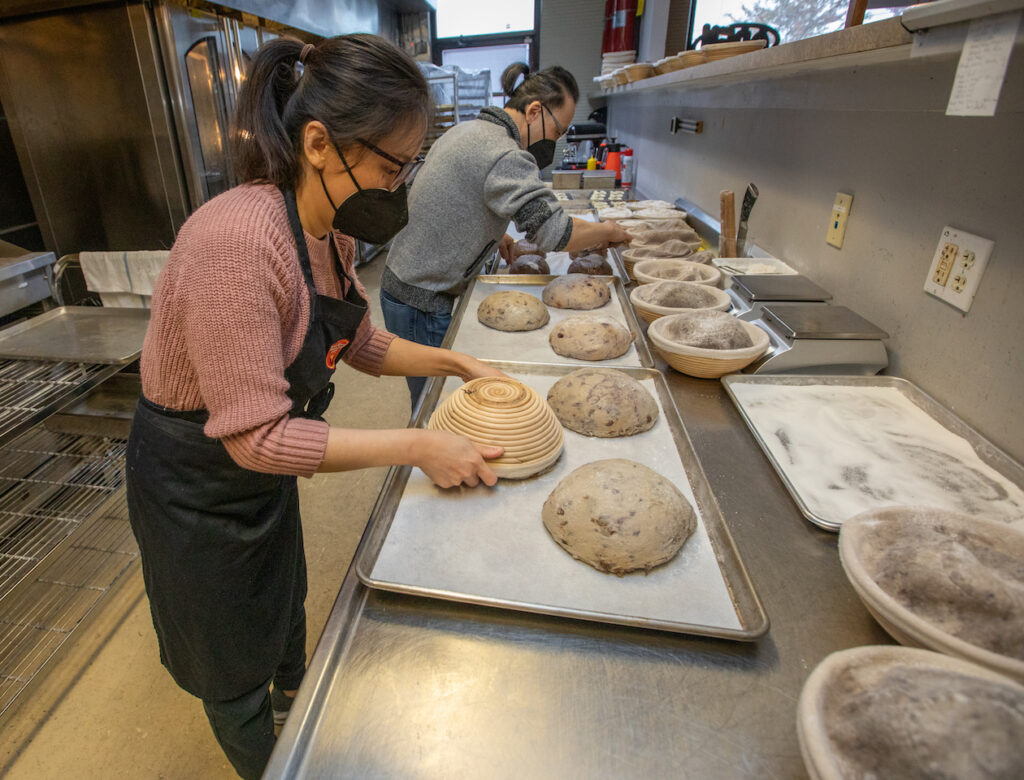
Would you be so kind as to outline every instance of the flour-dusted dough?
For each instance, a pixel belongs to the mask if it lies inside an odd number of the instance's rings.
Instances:
[[[538,245],[525,239],[521,239],[512,245],[510,252],[512,259],[525,255],[536,255],[546,259],[547,253],[539,248]]]
[[[676,219],[686,215],[681,212],[673,208],[660,208],[655,207],[651,208],[646,208],[631,212],[634,217],[647,220]]]
[[[539,255],[528,254],[519,256],[509,265],[509,273],[514,274],[523,274],[546,275],[550,273],[550,268],[545,258]]]
[[[754,341],[738,319],[724,312],[705,310],[695,310],[674,316],[659,332],[667,341],[700,348],[729,350],[752,347]]]
[[[479,321],[486,326],[500,331],[528,331],[540,328],[548,323],[550,316],[547,309],[539,299],[532,295],[519,291],[510,290],[493,293],[485,298],[478,306],[477,315]]]
[[[545,304],[559,308],[586,310],[595,309],[603,306],[611,300],[611,291],[608,283],[598,279],[592,279],[589,275],[581,274],[569,274],[553,280],[544,287],[542,298]]]
[[[629,350],[633,337],[629,330],[619,323],[607,318],[583,316],[573,316],[565,319],[554,326],[549,336],[549,342],[553,350],[559,355],[584,360],[598,361],[619,357]]]
[[[696,527],[696,515],[688,501],[671,482],[642,464],[623,459],[606,459],[586,464],[562,479],[546,500],[542,509],[543,524],[554,540],[573,557],[603,572],[619,575],[638,570],[648,571],[674,558]]]
[[[571,274],[602,275],[612,275],[612,269],[605,256],[601,254],[596,253],[574,258],[567,271]]]
[[[693,255],[697,245],[674,239],[670,239],[661,243],[655,244],[644,244],[634,243],[630,245],[630,256],[635,261],[660,258],[688,258]]]
[[[610,208],[599,209],[597,213],[599,219],[603,221],[628,218],[632,217],[633,213],[629,208],[621,207],[614,207]]]
[[[634,294],[642,301],[658,306],[675,309],[701,309],[713,307],[720,303],[719,296],[715,293],[722,293],[715,288],[691,282],[667,280],[639,286]]]
[[[641,383],[619,370],[588,367],[574,371],[558,380],[548,392],[547,400],[562,424],[569,429],[584,435],[606,438],[630,436],[649,430],[655,423],[659,414],[657,402]]]

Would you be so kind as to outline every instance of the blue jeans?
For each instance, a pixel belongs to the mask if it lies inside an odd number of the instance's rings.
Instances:
[[[451,322],[451,315],[427,313],[405,304],[382,291],[380,297],[383,316],[388,331],[404,339],[417,343],[434,347],[440,347]],[[406,377],[411,396],[411,402],[414,407],[426,383],[426,377]]]

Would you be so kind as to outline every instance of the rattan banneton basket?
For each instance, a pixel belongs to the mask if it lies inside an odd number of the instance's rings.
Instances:
[[[648,327],[648,336],[657,350],[671,367],[683,374],[700,378],[716,378],[741,370],[758,358],[769,348],[770,340],[767,333],[757,326],[741,320],[736,320],[748,332],[753,342],[753,346],[738,349],[722,350],[694,347],[667,340],[661,332],[662,328],[670,324],[672,319],[690,316],[686,314],[673,314],[658,319]]]
[[[541,472],[558,460],[563,448],[563,428],[546,400],[532,389],[518,381],[507,377],[483,377],[466,382],[442,401],[429,420],[428,427],[433,430],[444,430],[464,436],[475,443],[505,447],[504,455],[487,462],[500,478],[522,479]]]
[[[723,311],[728,311],[733,303],[727,293],[714,287],[699,284],[695,282],[675,281],[668,280],[651,284],[639,285],[630,292],[630,300],[636,312],[649,323],[661,317],[688,311],[704,309]],[[684,288],[695,287],[700,289],[713,299],[713,303],[705,306],[687,307],[671,307],[652,303],[649,299],[660,288]]]

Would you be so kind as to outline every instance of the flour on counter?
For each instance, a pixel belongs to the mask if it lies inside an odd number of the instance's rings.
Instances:
[[[736,383],[730,387],[782,471],[811,513],[829,524],[838,524],[863,511],[891,505],[933,506],[986,517],[1024,527],[1024,490],[981,460],[967,440],[951,432],[895,388],[818,385],[803,386]]]

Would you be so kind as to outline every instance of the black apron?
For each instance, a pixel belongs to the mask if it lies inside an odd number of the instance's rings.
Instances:
[[[184,412],[165,409],[142,397],[133,419],[126,459],[127,494],[131,525],[140,549],[145,583],[163,662],[181,688],[205,700],[230,700],[272,679],[283,657],[292,626],[302,614],[306,590],[306,574],[296,477],[253,472],[234,463],[220,440],[204,435],[207,410]],[[330,240],[336,271],[350,283],[343,301],[317,294],[293,191],[284,193],[287,211],[310,301],[310,317],[298,357],[285,369],[292,416],[320,419],[334,394],[330,378],[367,312],[367,304],[340,263],[332,236]]]

